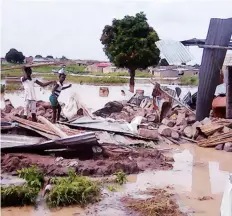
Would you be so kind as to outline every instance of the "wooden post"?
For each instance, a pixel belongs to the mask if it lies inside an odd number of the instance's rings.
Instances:
[[[226,85],[226,118],[228,119],[232,119],[232,66],[228,66],[227,74],[226,78],[227,76]]]

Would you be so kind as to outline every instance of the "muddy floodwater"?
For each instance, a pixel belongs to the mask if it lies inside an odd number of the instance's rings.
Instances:
[[[72,93],[77,93],[80,100],[90,109],[94,111],[103,107],[107,102],[115,100],[126,100],[130,98],[133,94],[128,91],[128,85],[116,86],[107,86],[109,89],[109,93],[108,97],[99,97],[99,90],[100,86],[86,85],[72,84],[72,87],[61,92],[59,99],[60,102],[67,103],[69,98]],[[24,106],[24,91],[15,91],[17,92],[7,93],[4,95],[5,99],[10,99],[14,107]],[[51,93],[51,89],[45,89],[40,87],[36,87],[36,95],[38,100],[49,101],[49,97]],[[145,91],[145,95],[150,96],[152,92],[153,86],[152,84],[136,84],[135,89],[142,89]],[[184,96],[188,91],[195,92],[198,87],[182,87],[182,96]],[[121,90],[125,90],[126,96],[121,96]],[[176,85],[170,85],[169,88],[175,89]],[[3,109],[4,105],[3,100],[1,100],[1,106]]]
[[[151,171],[128,176],[128,182],[119,189],[118,192],[110,192],[104,189],[102,200],[98,203],[85,209],[78,207],[73,207],[57,209],[51,211],[42,205],[35,209],[27,207],[17,208],[2,208],[2,216],[15,216],[22,215],[26,216],[47,215],[51,216],[84,215],[95,215],[104,216],[108,215],[115,216],[128,215],[126,210],[120,201],[120,198],[129,195],[140,198],[139,192],[144,191],[149,188],[169,188],[170,192],[175,193],[180,208],[191,215],[198,216],[219,216],[221,200],[225,185],[229,181],[228,176],[231,171],[232,173],[232,158],[231,154],[223,151],[218,151],[211,149],[200,148],[192,144],[185,144],[177,147],[172,145],[172,149],[166,152],[167,155],[173,155],[175,161],[174,164],[173,170],[163,171]],[[204,196],[208,196],[211,199],[202,201],[198,200]],[[170,148],[170,146],[158,146],[159,149]]]
[[[218,151],[211,149],[200,148],[193,144],[186,144],[179,146],[156,146],[160,149],[166,149],[164,154],[173,156],[175,161],[172,170],[162,171],[151,171],[128,176],[128,182],[115,192],[111,192],[106,189],[103,190],[102,199],[99,203],[95,204],[84,209],[76,206],[65,208],[50,210],[43,204],[39,204],[37,208],[28,207],[14,208],[2,208],[2,216],[16,216],[20,215],[27,216],[72,216],[76,215],[117,216],[127,216],[128,212],[120,201],[122,197],[129,195],[140,198],[139,192],[144,191],[149,188],[165,188],[175,194],[180,208],[190,215],[197,216],[219,216],[221,200],[225,185],[229,180],[229,173],[232,172],[232,154],[224,151]],[[67,103],[69,97],[73,92],[77,92],[81,101],[89,108],[93,111],[102,107],[109,101],[116,100],[127,100],[131,95],[127,90],[129,86],[109,86],[109,97],[99,97],[99,86],[93,86],[73,84],[72,88],[66,90],[61,93],[60,98],[61,102]],[[5,99],[10,99],[14,106],[22,106],[24,102],[23,99],[23,92],[20,91],[9,94],[5,94]],[[51,90],[43,89],[37,87],[36,92],[38,100],[48,101]],[[145,84],[141,85],[136,85],[136,89],[145,89],[145,95],[151,95],[153,86],[150,84]],[[181,89],[184,95],[189,90],[192,92],[196,91],[196,88],[185,87]],[[199,201],[204,196],[210,197],[209,200]],[[126,96],[121,95],[122,88],[126,92]],[[170,86],[172,89],[176,86]],[[5,105],[1,104],[2,108]]]

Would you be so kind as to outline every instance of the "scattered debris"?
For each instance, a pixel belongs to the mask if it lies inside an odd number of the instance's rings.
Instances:
[[[155,215],[176,216],[183,216],[188,215],[180,211],[178,204],[177,205],[175,201],[173,195],[168,193],[166,190],[160,189],[153,189],[144,193],[148,196],[148,198],[138,199],[131,197],[125,197],[121,199],[121,202],[128,208],[141,215],[151,216]]]
[[[205,196],[201,197],[198,197],[198,200],[201,201],[209,200],[213,200],[213,197],[209,196]]]

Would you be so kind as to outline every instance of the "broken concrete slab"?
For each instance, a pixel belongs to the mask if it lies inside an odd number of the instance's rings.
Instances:
[[[140,128],[138,132],[139,136],[140,136],[150,139],[154,140],[158,140],[158,131],[156,130],[152,130],[141,128]]]
[[[172,132],[172,129],[165,125],[160,125],[158,129],[158,133],[161,135],[165,136],[170,137]]]
[[[192,138],[193,134],[193,130],[192,126],[187,126],[184,130],[184,135],[189,138]]]
[[[166,118],[164,118],[161,123],[169,127],[173,127],[175,125],[175,121],[173,120],[169,120]]]
[[[228,142],[226,143],[225,144],[223,150],[224,148],[224,151],[228,152],[232,152],[232,142]]]
[[[179,135],[176,131],[172,131],[171,136],[174,140],[178,140],[179,139]]]

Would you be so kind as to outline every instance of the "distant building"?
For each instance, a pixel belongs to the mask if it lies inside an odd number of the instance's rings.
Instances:
[[[35,63],[45,63],[54,62],[54,59],[40,58],[34,58],[32,62]]]
[[[150,68],[148,69],[150,73],[151,73],[155,76],[154,77],[160,78],[177,77],[181,75],[186,76],[192,76],[198,74],[199,70],[191,66],[161,66],[154,68]]]
[[[5,58],[1,58],[1,64],[8,64],[8,63]]]

